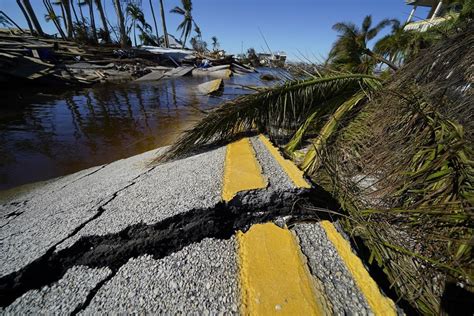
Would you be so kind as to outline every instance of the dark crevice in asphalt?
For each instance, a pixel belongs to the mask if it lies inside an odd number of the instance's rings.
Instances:
[[[8,217],[8,219],[16,217],[22,214],[25,211],[13,211],[15,212],[8,213],[6,216],[7,219]]]
[[[16,299],[28,291],[52,284],[62,278],[68,269],[74,266],[81,265],[93,268],[107,267],[112,270],[112,276],[131,258],[136,258],[146,254],[151,255],[156,259],[160,259],[180,250],[186,246],[200,241],[205,238],[229,239],[237,230],[247,230],[252,224],[266,222],[282,216],[289,216],[294,220],[301,220],[319,218],[315,211],[298,206],[304,203],[308,203],[308,197],[319,193],[312,191],[300,191],[272,193],[257,190],[243,193],[238,195],[229,203],[219,202],[213,208],[193,209],[174,216],[152,225],[147,225],[143,223],[132,225],[117,233],[100,236],[83,236],[70,247],[57,252],[52,248],[44,255],[18,271],[0,278],[0,306],[4,307],[9,305]],[[95,294],[105,282],[101,282],[89,295],[85,303],[80,306],[77,311],[85,309],[93,298]],[[97,218],[104,211],[104,207],[93,217]],[[72,235],[78,232],[87,223],[83,223]]]
[[[95,287],[91,290],[89,292],[86,297],[86,298],[83,303],[79,304],[71,313],[71,315],[76,315],[78,314],[86,308],[90,304],[92,300],[100,289],[102,288],[102,286],[114,277],[118,271],[119,270],[115,270],[104,279],[97,283]]]
[[[57,190],[54,191],[59,191],[72,184],[86,177],[91,176],[91,175],[96,173],[100,171],[109,165],[110,164],[105,164],[99,167],[95,170],[80,177],[72,181],[67,183],[61,187]],[[53,190],[52,192],[54,192]]]
[[[105,207],[117,197],[119,193],[123,191],[136,184],[137,180],[142,176],[153,170],[155,167],[149,169],[145,172],[139,175],[132,179],[130,183],[113,193],[111,197],[104,203],[97,208],[96,214],[86,221],[85,221],[78,226],[69,234],[64,238],[55,244],[52,248],[53,248],[54,251],[56,247],[67,240],[68,239],[74,236],[88,224],[93,221],[100,217],[106,210]]]

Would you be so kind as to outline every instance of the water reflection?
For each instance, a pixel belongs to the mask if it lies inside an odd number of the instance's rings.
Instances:
[[[259,74],[242,75],[226,80],[224,94],[219,97],[200,96],[195,86],[210,79],[186,77],[173,80],[164,80],[157,82],[132,83],[121,85],[103,85],[87,89],[71,91],[57,95],[36,95],[17,100],[0,109],[0,190],[27,183],[51,178],[140,153],[158,147],[168,145],[185,129],[189,127],[203,115],[202,111],[215,106],[225,100],[250,91],[242,89],[237,85],[270,85],[275,83],[264,83],[259,80]]]

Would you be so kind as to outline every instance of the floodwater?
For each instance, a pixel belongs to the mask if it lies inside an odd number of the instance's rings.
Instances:
[[[226,100],[252,91],[244,89],[238,85],[257,86],[272,85],[277,82],[263,82],[258,78],[263,72],[272,71],[264,68],[258,74],[238,75],[226,80],[223,95],[218,97],[200,95],[196,88],[198,84],[213,79],[204,77],[199,78],[187,77],[150,82],[118,84],[103,84],[90,88],[51,93],[51,88],[39,93],[20,91],[12,94],[0,92],[3,99],[0,109],[0,191],[20,185],[48,179],[134,155],[159,147],[171,144],[182,131],[191,126],[202,117],[202,110],[207,110]]]

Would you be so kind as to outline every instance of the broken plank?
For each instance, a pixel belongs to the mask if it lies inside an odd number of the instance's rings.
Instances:
[[[165,75],[163,72],[159,71],[152,71],[152,72],[145,75],[135,80],[136,81],[154,81],[159,80],[165,76]]]
[[[224,84],[222,79],[214,79],[216,80],[209,81],[198,85],[198,89],[200,93],[212,95],[217,93],[222,90]]]
[[[186,75],[192,71],[196,67],[192,66],[182,66],[173,69],[165,73],[166,76],[169,77],[180,77]]]

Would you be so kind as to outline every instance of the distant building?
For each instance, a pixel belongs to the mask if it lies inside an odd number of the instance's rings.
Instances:
[[[264,66],[268,66],[283,67],[286,61],[287,56],[286,53],[282,52],[275,52],[273,53],[259,53],[258,56],[261,65]]]
[[[456,4],[452,4],[450,5],[446,4],[446,1],[432,0],[405,0],[405,3],[413,7],[410,13],[405,26],[405,30],[409,30],[426,31],[430,27],[441,23],[447,19],[450,18],[450,14],[457,14],[461,9],[460,5]],[[417,17],[416,15],[416,11],[418,7],[429,7],[430,11],[425,19],[421,19],[414,21]]]

